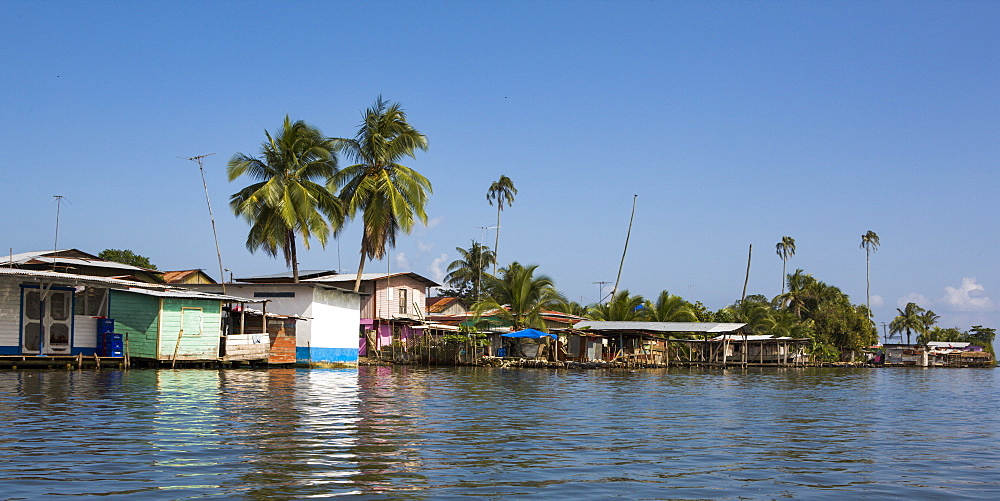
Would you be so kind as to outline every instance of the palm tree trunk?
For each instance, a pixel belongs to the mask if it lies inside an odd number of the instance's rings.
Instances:
[[[296,249],[295,236],[292,232],[287,232],[290,234],[285,238],[289,238],[289,246],[291,265],[292,263],[293,279],[294,283],[299,283],[299,274]]]
[[[359,265],[355,284],[354,288],[354,292],[359,292],[360,288],[361,279],[363,272],[365,261],[366,255],[363,248]]]
[[[496,229],[496,234],[494,250],[494,260],[493,275],[495,276],[497,272],[498,250],[499,235],[500,227],[501,206],[502,205],[498,204],[498,215]]]
[[[867,305],[869,318],[874,317],[871,311],[870,300],[870,251],[866,250],[866,289]]]
[[[786,276],[786,271],[787,259],[783,259],[783,268],[781,280],[781,294],[784,294],[785,290],[785,285],[787,274]]]

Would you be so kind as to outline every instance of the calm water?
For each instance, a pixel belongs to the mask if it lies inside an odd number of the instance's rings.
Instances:
[[[0,499],[26,499],[89,494],[107,499],[155,498],[292,499],[349,496],[370,499],[441,499],[474,496],[589,499],[740,498],[1000,498],[1000,369],[862,369],[566,371],[465,368],[362,368],[358,370],[255,370],[11,371],[0,372]]]

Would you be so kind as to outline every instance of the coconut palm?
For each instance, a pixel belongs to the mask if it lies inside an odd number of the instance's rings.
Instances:
[[[424,209],[428,194],[432,192],[431,183],[418,172],[399,163],[404,157],[414,157],[415,149],[427,150],[427,138],[409,124],[399,103],[389,103],[379,96],[373,106],[363,114],[363,120],[354,139],[334,138],[336,149],[356,163],[341,170],[330,184],[331,188],[339,188],[347,216],[353,218],[361,212],[363,223],[363,232],[360,251],[361,257],[354,290],[358,292],[366,259],[383,259],[387,248],[394,248],[399,232],[409,233],[417,219],[426,224],[427,216]]]
[[[469,249],[455,248],[461,257],[448,265],[445,280],[456,289],[468,291],[471,285],[473,297],[478,300],[480,296],[482,280],[486,269],[495,262],[495,256],[492,250],[472,240],[472,244]]]
[[[645,302],[643,297],[639,295],[631,296],[628,290],[622,290],[613,295],[609,301],[603,304],[594,305],[588,312],[587,317],[593,320],[602,321],[633,321],[645,319],[645,312],[643,306]]]
[[[324,247],[333,228],[336,233],[344,220],[340,202],[325,185],[337,172],[333,141],[323,137],[320,131],[302,121],[292,122],[287,115],[276,137],[265,131],[266,139],[261,145],[260,158],[236,152],[228,163],[227,174],[231,182],[245,174],[256,182],[231,195],[230,208],[252,225],[245,246],[252,252],[259,250],[274,258],[280,250],[293,273],[294,282],[299,282],[296,241],[299,236],[308,249],[310,237],[315,237]]]
[[[780,242],[776,244],[776,253],[783,260],[782,277],[782,289],[781,293],[784,294],[785,290],[784,287],[785,285],[786,269],[787,260],[794,256],[796,250],[795,241],[792,237],[787,236],[783,236]]]
[[[782,294],[776,298],[777,304],[782,308],[790,310],[799,318],[801,319],[808,309],[808,305],[811,294],[811,287],[818,281],[810,274],[805,273],[802,269],[796,269],[795,273],[787,275],[788,292]]]
[[[928,312],[911,301],[902,309],[897,308],[898,314],[890,324],[890,334],[899,334],[906,333],[908,345],[910,341],[911,332],[924,333],[927,319],[924,315]]]
[[[501,210],[506,206],[511,206],[517,191],[511,179],[502,174],[498,181],[493,182],[490,186],[487,193],[487,199],[491,206],[496,201],[498,214],[496,228],[496,236],[494,252],[497,252],[499,239]],[[494,261],[494,275],[496,272],[496,264]]]
[[[643,310],[645,314],[645,320],[656,322],[697,322],[697,317],[689,303],[679,296],[672,295],[666,290],[662,290],[657,298],[655,304],[648,300],[645,302]]]
[[[523,266],[517,262],[513,262],[505,268],[501,269],[499,278],[486,274],[484,281],[486,296],[473,306],[473,312],[477,318],[488,315],[511,326],[515,331],[530,327],[544,331],[548,331],[541,315],[542,311],[552,308],[564,300],[557,291],[551,279],[544,275],[534,275],[538,265]]]
[[[870,254],[878,249],[880,243],[878,235],[873,230],[868,230],[866,234],[862,235],[860,247],[866,251],[866,289],[867,305],[869,312],[871,312],[870,293]]]

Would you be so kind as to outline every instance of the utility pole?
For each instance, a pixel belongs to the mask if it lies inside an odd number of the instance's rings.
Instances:
[[[884,343],[886,344],[888,343],[887,324],[886,322],[882,322],[883,327],[884,339]]]
[[[752,245],[750,243],[748,253],[748,260],[745,279],[743,290],[741,298],[741,304],[745,299],[747,286],[748,284],[750,269],[752,254]]]
[[[614,287],[611,295],[612,299],[617,292],[621,274],[626,254],[632,227],[633,222],[636,203],[637,195],[634,194],[632,211],[623,253]]]
[[[223,294],[226,294],[226,287],[223,264],[222,265],[221,253],[218,240],[216,226],[212,210],[203,167],[202,159],[208,156],[214,155],[215,153],[208,154],[192,157],[177,157],[195,162],[198,164],[202,179],[207,204],[211,222],[217,255]]]

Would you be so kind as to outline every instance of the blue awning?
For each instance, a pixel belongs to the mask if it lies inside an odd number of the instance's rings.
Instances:
[[[501,337],[516,338],[524,338],[539,339],[550,335],[553,339],[558,339],[557,334],[549,334],[542,332],[538,330],[529,328],[522,330],[501,335]]]

